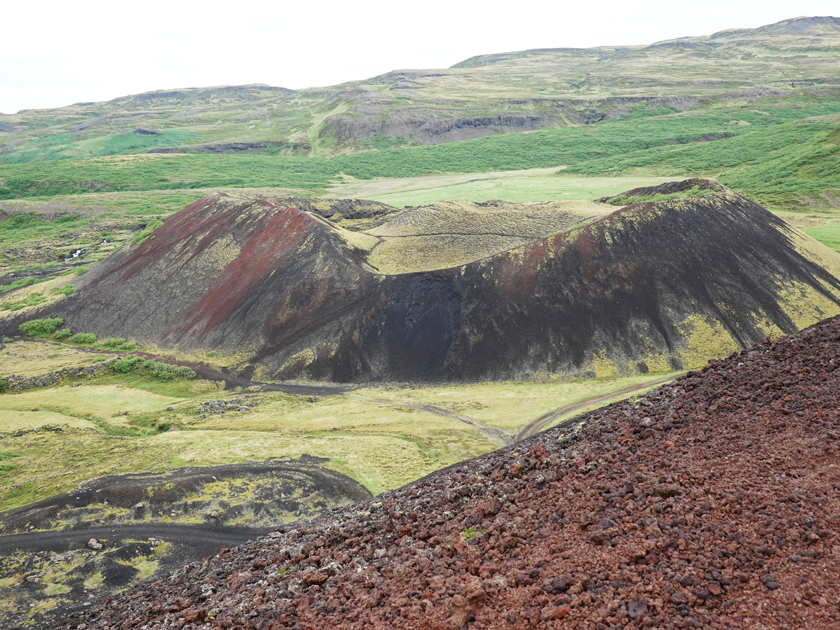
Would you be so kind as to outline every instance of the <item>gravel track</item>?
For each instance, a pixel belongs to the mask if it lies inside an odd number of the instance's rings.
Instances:
[[[518,442],[528,438],[542,431],[545,427],[558,418],[576,411],[580,411],[590,406],[602,403],[618,397],[624,396],[670,382],[677,377],[672,375],[639,385],[631,386],[602,395],[590,398],[563,406],[546,413],[528,424],[518,432],[513,441]]]
[[[119,539],[132,538],[143,539],[151,537],[193,545],[197,543],[202,547],[221,547],[238,545],[268,533],[265,528],[214,528],[197,526],[177,525],[164,526],[160,525],[126,525],[85,528],[77,530],[38,532],[0,536],[0,554],[7,554],[13,551],[37,551],[47,550],[60,553],[73,546],[85,545],[90,538],[103,539]]]

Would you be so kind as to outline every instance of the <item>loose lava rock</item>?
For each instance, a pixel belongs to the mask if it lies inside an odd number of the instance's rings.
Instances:
[[[452,630],[463,628],[753,628],[840,629],[840,417],[840,319],[832,319],[771,343],[770,339],[663,386],[639,401],[617,403],[506,449],[454,466],[372,500],[333,510],[316,521],[220,552],[216,557],[184,566],[166,579],[145,583],[58,624],[61,629],[142,628],[146,629],[417,628]]]

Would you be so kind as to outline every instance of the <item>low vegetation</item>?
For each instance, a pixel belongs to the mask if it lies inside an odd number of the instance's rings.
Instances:
[[[65,321],[61,318],[45,318],[32,320],[20,324],[19,329],[21,333],[29,337],[46,337],[54,333]]]
[[[11,311],[17,311],[32,306],[36,306],[44,303],[48,300],[42,293],[36,292],[32,292],[22,299],[17,301],[7,300],[0,303],[0,308]]]
[[[294,396],[278,393],[222,392],[211,382],[188,378],[178,370],[160,368],[161,363],[133,357],[112,364],[114,368],[98,378],[77,380],[0,396],[4,425],[0,432],[0,451],[16,453],[15,466],[0,479],[0,511],[63,492],[92,477],[123,472],[162,471],[184,466],[213,465],[307,454],[329,458],[329,467],[357,479],[374,494],[399,486],[449,464],[493,450],[500,445],[482,432],[485,428],[498,429],[511,440],[519,429],[552,409],[599,394],[643,385],[659,375],[568,383],[504,383],[422,388],[388,386],[364,389],[347,396]],[[49,360],[42,343],[18,342],[0,354],[0,374],[28,372],[46,373],[59,358]],[[87,366],[92,355],[55,343],[55,352],[73,352],[65,358]],[[7,354],[15,346],[15,356]]]
[[[114,371],[118,373],[127,373],[133,371],[140,371],[148,373],[154,378],[160,380],[172,380],[177,378],[192,379],[196,377],[195,371],[189,368],[181,366],[176,366],[149,359],[133,356],[114,362],[111,366]],[[123,346],[130,345],[123,341]]]
[[[70,338],[70,342],[82,345],[90,345],[94,344],[97,340],[97,336],[92,333],[77,333]]]
[[[138,245],[143,243],[150,239],[154,230],[163,225],[163,220],[156,218],[149,222],[144,229],[133,237],[131,241],[131,245]]]

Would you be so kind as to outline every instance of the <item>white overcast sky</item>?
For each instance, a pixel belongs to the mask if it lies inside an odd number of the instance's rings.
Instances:
[[[11,114],[21,109],[60,107],[82,101],[100,101],[157,89],[259,83],[298,89],[367,78],[395,69],[447,67],[473,55],[533,48],[644,44],[677,37],[703,35],[729,28],[751,28],[802,15],[840,15],[839,0],[705,0],[699,3],[670,0],[521,0],[501,2],[347,0],[334,3],[315,0],[217,1],[145,0],[139,3],[108,0],[17,0],[3,6],[0,46],[0,113]]]

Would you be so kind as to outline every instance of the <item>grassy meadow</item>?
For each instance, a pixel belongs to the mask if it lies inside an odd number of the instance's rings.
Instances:
[[[5,420],[0,430],[0,452],[9,455],[0,474],[0,512],[68,490],[93,477],[138,471],[161,472],[177,467],[227,464],[278,457],[291,458],[306,454],[328,458],[333,469],[354,478],[375,494],[404,484],[447,465],[494,450],[502,444],[487,437],[484,427],[498,429],[510,439],[531,421],[554,409],[635,386],[642,387],[662,374],[566,383],[492,383],[419,388],[412,386],[366,387],[341,396],[301,397],[281,393],[221,391],[212,382],[179,379],[162,382],[141,373],[114,374],[91,378],[71,379],[49,387],[0,394],[0,412]],[[92,354],[55,342],[15,341],[0,352],[0,374],[40,374],[72,364],[89,365]],[[233,401],[251,407],[247,411],[201,412],[211,401]],[[48,425],[61,427],[61,431],[44,430]]]
[[[451,173],[479,173],[567,167],[568,174],[670,177],[709,175],[738,190],[767,201],[790,201],[800,195],[816,195],[826,188],[840,188],[836,166],[840,151],[832,136],[839,123],[840,101],[825,99],[811,102],[708,108],[643,118],[624,118],[586,126],[556,128],[523,133],[499,135],[437,145],[376,150],[330,157],[259,154],[140,154],[0,165],[0,199],[37,198],[111,191],[141,191],[238,187],[290,188],[320,195],[337,185],[379,178],[404,178]]]

